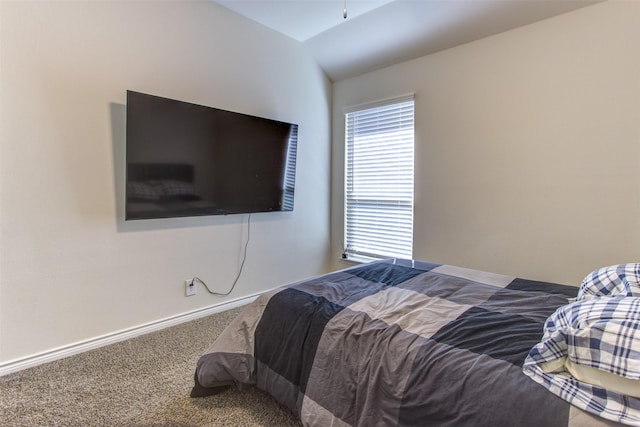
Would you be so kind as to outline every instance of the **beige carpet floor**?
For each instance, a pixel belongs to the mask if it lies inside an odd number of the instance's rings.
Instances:
[[[178,426],[301,426],[299,422],[289,410],[281,406],[267,394],[253,388],[242,392],[232,389],[215,396],[194,399],[189,397],[196,361],[213,340],[238,313],[240,309],[234,309],[60,360],[0,377],[0,426],[7,426]]]

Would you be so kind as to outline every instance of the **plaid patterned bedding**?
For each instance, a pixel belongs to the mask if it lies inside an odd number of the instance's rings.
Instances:
[[[627,263],[600,268],[587,275],[579,288],[577,300],[603,296],[640,296],[640,263]]]
[[[322,426],[502,426],[597,426],[618,424],[589,414],[561,399],[525,375],[522,366],[529,350],[541,340],[545,320],[577,293],[577,288],[516,278],[450,266],[405,260],[387,260],[359,266],[308,280],[264,294],[253,303],[225,330],[197,362],[193,397],[218,393],[227,386],[256,386],[266,391],[297,414],[305,425]]]
[[[559,308],[546,322],[543,340],[531,350],[524,364],[524,372],[555,394],[581,408],[609,419],[640,426],[640,340],[640,297],[603,297],[576,302]],[[589,382],[581,381],[581,371],[570,374],[576,367],[596,368],[597,377],[588,376]],[[603,376],[602,372],[623,378]],[[568,370],[566,360],[571,361]]]

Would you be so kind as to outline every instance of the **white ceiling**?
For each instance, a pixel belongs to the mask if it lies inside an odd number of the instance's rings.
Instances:
[[[343,18],[344,0],[212,0],[223,6],[301,42],[307,47],[331,80],[337,81],[396,63],[419,57],[587,6],[604,0],[346,0],[347,20]]]

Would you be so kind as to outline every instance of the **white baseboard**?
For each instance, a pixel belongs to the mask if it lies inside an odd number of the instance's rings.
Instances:
[[[84,352],[146,334],[217,313],[225,311],[248,304],[254,301],[262,293],[258,293],[205,308],[189,312],[119,331],[47,351],[22,358],[12,360],[0,364],[0,376],[6,375],[15,372]]]

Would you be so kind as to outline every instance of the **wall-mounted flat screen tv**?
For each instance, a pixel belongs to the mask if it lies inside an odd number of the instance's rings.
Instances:
[[[293,211],[294,202],[295,174],[298,125],[127,90],[126,123],[126,188],[125,219],[129,220],[282,211]]]

